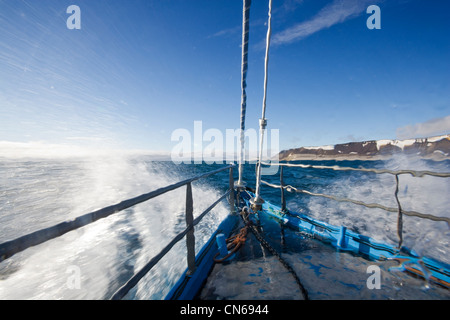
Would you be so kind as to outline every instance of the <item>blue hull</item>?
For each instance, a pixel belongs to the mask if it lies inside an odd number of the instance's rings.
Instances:
[[[206,280],[214,264],[214,258],[218,251],[215,239],[217,234],[221,233],[228,237],[236,226],[240,219],[238,215],[229,215],[219,226],[217,230],[213,234],[209,240],[202,248],[196,257],[196,269],[193,275],[187,275],[187,269],[165,298],[165,300],[193,300],[202,287],[203,284]]]

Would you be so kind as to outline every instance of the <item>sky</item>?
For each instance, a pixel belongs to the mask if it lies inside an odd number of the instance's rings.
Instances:
[[[82,147],[170,152],[176,144],[171,138],[174,130],[183,129],[193,133],[195,121],[201,121],[203,130],[216,129],[225,134],[227,129],[238,129],[240,124],[241,84],[242,0],[0,0],[0,154],[7,147],[36,149],[40,146],[62,146],[61,150]],[[269,56],[266,116],[269,130],[279,129],[279,150],[305,146],[318,146],[357,141],[423,137],[450,133],[450,2],[446,0],[273,0],[272,32]],[[268,0],[253,0],[250,15],[250,29],[246,129],[258,130],[263,97],[265,41],[267,29]],[[380,29],[369,29],[366,24],[372,13],[365,12],[371,4],[380,7]],[[66,10],[71,4],[80,7],[80,29],[69,29],[67,23],[73,13]]]

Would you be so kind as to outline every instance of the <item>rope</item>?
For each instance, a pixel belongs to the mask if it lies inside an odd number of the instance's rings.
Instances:
[[[250,12],[251,0],[243,0],[243,21],[242,48],[241,85],[242,94],[241,99],[241,107],[240,130],[240,148],[239,171],[239,175],[238,184],[242,185],[243,166],[244,160],[244,147],[245,141],[244,132],[245,128],[246,106],[246,98],[247,100],[246,89],[247,85],[246,80],[248,68],[248,54],[249,32],[249,18]]]
[[[241,212],[243,218],[250,230],[255,236],[260,243],[281,262],[281,263],[294,278],[301,291],[303,296],[305,300],[309,300],[309,296],[307,291],[302,283],[300,279],[295,271],[283,257],[265,240],[251,220],[248,220],[249,213],[247,207],[244,207]]]
[[[348,202],[364,206],[370,208],[377,208],[382,209],[389,212],[399,212],[398,208],[387,207],[376,203],[366,203],[361,201],[345,198],[339,198],[334,196],[318,193],[314,193],[306,190],[298,189],[290,185],[282,187],[289,192],[294,192],[307,194],[313,196],[317,196],[326,198],[334,200],[340,202]],[[439,217],[414,211],[403,211],[402,209],[401,213],[408,216],[413,216],[421,218],[428,219],[434,221],[442,221],[447,222],[449,229],[450,227],[450,218],[443,217]],[[265,181],[261,181],[270,187],[277,188],[282,188],[281,186],[269,183]]]
[[[217,259],[217,256],[221,253],[219,252],[217,253],[214,258],[214,262],[219,263],[223,262],[240,249],[245,243],[248,230],[248,226],[247,225],[241,229],[239,233],[227,239],[226,239],[228,254],[223,257],[224,258]]]
[[[398,171],[386,169],[357,168],[347,167],[331,166],[313,165],[297,164],[279,163],[278,166],[293,167],[307,168],[322,169],[329,169],[337,171],[354,171],[371,172],[379,174],[383,174],[385,173],[393,175],[397,175],[408,174],[412,175],[414,177],[422,177],[426,175],[430,176],[439,177],[450,177],[450,173],[440,173],[429,171],[405,170],[398,170]],[[263,161],[262,165],[271,165],[268,163],[264,163]]]

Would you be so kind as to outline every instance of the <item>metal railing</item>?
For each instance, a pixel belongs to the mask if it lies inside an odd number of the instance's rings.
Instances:
[[[233,170],[234,164],[222,168],[196,176],[130,199],[123,201],[119,203],[81,216],[71,221],[63,222],[54,226],[40,230],[7,242],[0,244],[0,262],[5,260],[22,251],[50,240],[99,220],[156,197],[184,186],[186,186],[186,207],[185,211],[186,229],[180,233],[154,257],[138,272],[113,295],[111,299],[122,299],[139,281],[146,274],[170,251],[173,246],[186,236],[187,254],[188,273],[192,274],[195,270],[195,247],[194,226],[198,224],[206,214],[210,212],[216,205],[229,195],[230,213],[235,213],[234,185]],[[192,182],[215,174],[229,169],[229,189],[209,207],[205,210],[194,220],[193,215]]]
[[[397,171],[385,169],[375,169],[359,168],[332,166],[310,165],[299,164],[279,163],[280,169],[280,185],[272,184],[266,181],[260,181],[270,187],[281,189],[281,209],[283,212],[287,212],[284,192],[285,188],[289,192],[293,192],[331,199],[340,202],[349,202],[355,204],[364,206],[368,208],[378,208],[390,212],[394,212],[398,213],[397,222],[397,235],[399,239],[398,247],[402,247],[403,237],[403,215],[412,216],[435,221],[445,221],[450,229],[450,218],[434,216],[435,215],[421,213],[416,211],[411,211],[403,210],[398,198],[399,184],[399,175],[405,174],[409,174],[414,177],[431,176],[445,178],[450,177],[450,173],[439,173],[428,171],[402,170]],[[378,174],[390,174],[395,176],[395,180],[396,186],[394,196],[397,204],[397,208],[388,207],[375,203],[366,203],[362,201],[346,198],[341,198],[330,195],[320,193],[316,193],[306,190],[296,188],[290,185],[285,185],[283,175],[283,167],[294,167],[320,169],[326,169],[340,171],[351,171],[370,172]],[[267,163],[261,163],[265,165],[271,165]]]

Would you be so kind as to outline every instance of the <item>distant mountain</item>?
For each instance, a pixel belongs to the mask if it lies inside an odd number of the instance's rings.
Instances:
[[[359,142],[352,142],[341,144],[316,147],[303,147],[286,150],[280,152],[279,157],[280,161],[305,160],[340,159],[385,159],[397,154],[402,154],[415,155],[426,158],[432,158],[437,160],[450,159],[450,134],[433,137],[402,140],[374,140]]]

